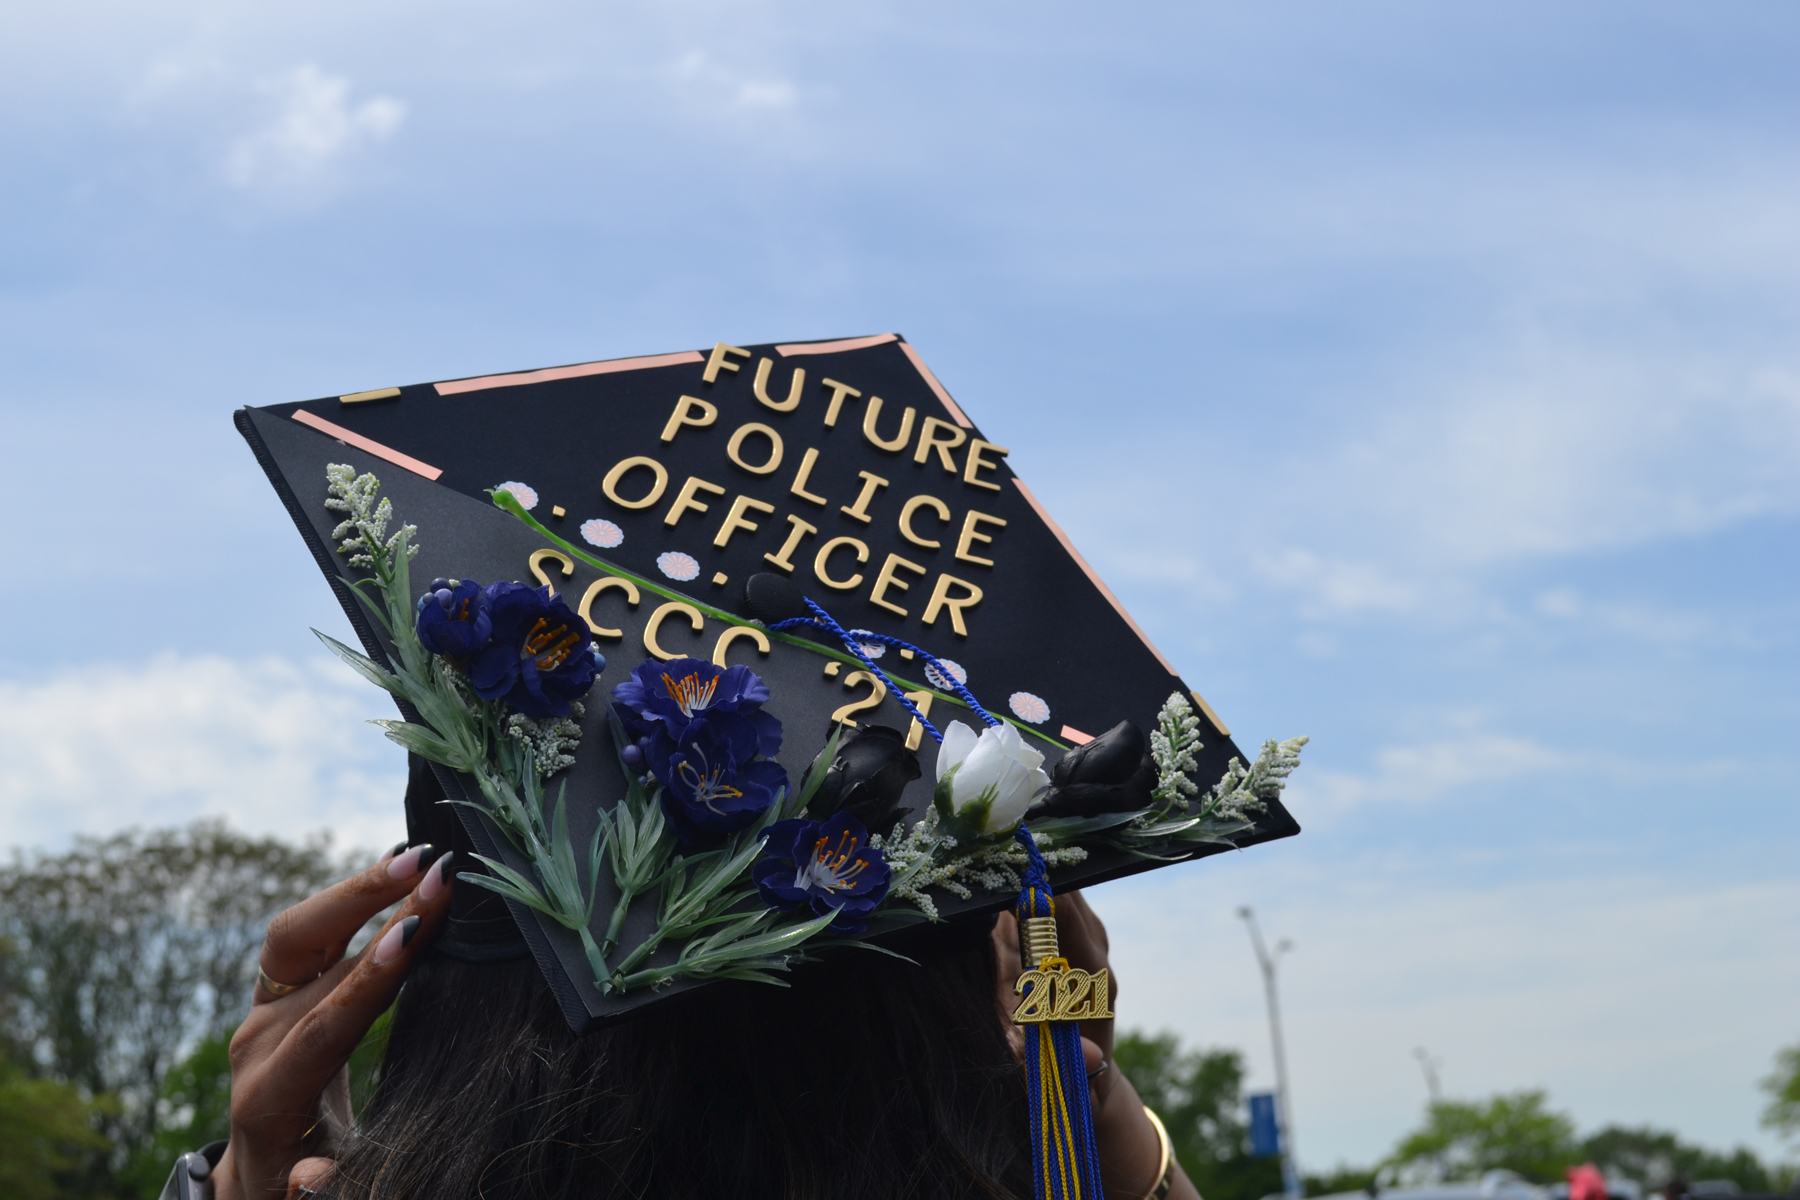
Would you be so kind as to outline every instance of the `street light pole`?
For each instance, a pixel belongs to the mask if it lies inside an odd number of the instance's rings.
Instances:
[[[1284,939],[1277,944],[1272,955],[1266,947],[1253,911],[1249,906],[1242,906],[1236,912],[1247,924],[1263,978],[1268,1011],[1276,1076],[1276,1110],[1279,1127],[1284,1191],[1290,1197],[1301,1198],[1303,1191],[1294,1151],[1289,1101],[1289,1089],[1283,1041],[1280,1027],[1276,972],[1279,954],[1293,950],[1292,942]]]
[[[1430,1055],[1424,1047],[1416,1047],[1414,1053],[1424,1074],[1430,1106],[1435,1109],[1441,1102],[1441,1090],[1438,1072],[1439,1060]]]

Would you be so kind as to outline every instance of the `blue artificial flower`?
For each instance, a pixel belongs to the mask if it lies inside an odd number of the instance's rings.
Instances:
[[[791,819],[774,823],[764,835],[768,856],[757,862],[752,872],[764,902],[774,909],[793,910],[809,903],[816,915],[839,914],[829,927],[835,932],[856,933],[866,929],[864,918],[886,897],[892,873],[880,850],[868,845],[868,833],[862,822],[845,811],[824,822]]]
[[[461,663],[487,643],[492,633],[492,623],[488,610],[488,599],[480,585],[473,582],[437,579],[417,604],[416,633],[425,650]]]
[[[662,734],[653,740],[648,755],[651,770],[664,785],[662,806],[685,851],[693,851],[752,824],[789,784],[785,770],[776,761],[755,759],[757,732],[741,714],[722,713],[689,721],[677,740]]]
[[[500,699],[517,712],[532,718],[569,717],[571,702],[586,694],[605,661],[592,648],[589,626],[545,587],[533,588],[515,582],[495,582],[484,590],[493,631],[489,640],[469,661],[469,676],[476,694],[486,700]]]
[[[771,693],[761,679],[743,664],[724,668],[694,658],[677,658],[664,663],[648,658],[613,690],[616,711],[628,730],[639,737],[650,736],[672,743],[680,738],[688,723],[703,716],[710,719],[723,714],[735,714],[749,724],[756,734],[756,753],[771,757],[781,749],[782,722],[760,709]]]

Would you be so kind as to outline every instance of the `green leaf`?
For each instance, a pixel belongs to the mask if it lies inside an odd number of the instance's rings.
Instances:
[[[574,929],[586,926],[584,914],[570,914],[546,895],[528,878],[502,862],[477,854],[475,858],[493,871],[497,879],[489,880],[479,876],[467,876],[473,881],[492,890],[510,895],[568,928]]]
[[[834,911],[800,923],[704,950],[693,961],[714,961],[725,962],[796,949],[831,924],[837,915]],[[707,943],[715,942],[719,935],[714,935]],[[688,961],[685,950],[683,960]]]
[[[455,748],[424,726],[397,720],[373,719],[369,723],[383,728],[388,738],[410,751],[427,759],[458,770],[469,769],[463,757]]]
[[[330,650],[366,680],[396,695],[405,696],[405,691],[397,677],[366,656],[354,650],[333,638],[315,629],[313,631]]]
[[[834,726],[825,747],[810,766],[797,796],[792,812],[797,814],[805,811],[820,788],[832,762],[836,756],[844,727],[843,722],[838,722]]]
[[[353,580],[340,576],[338,581],[344,584],[355,598],[369,613],[391,640],[394,636],[394,630],[386,607],[372,599],[364,591],[364,587],[373,587],[380,591],[381,587],[379,580],[368,578]]]
[[[534,910],[551,915],[547,902],[536,889],[523,889],[507,881],[488,876],[464,875],[457,878],[459,883],[465,882],[488,890],[507,898],[515,900]]]

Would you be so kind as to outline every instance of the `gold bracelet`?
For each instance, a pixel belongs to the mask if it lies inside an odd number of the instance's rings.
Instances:
[[[1175,1163],[1170,1137],[1162,1121],[1147,1104],[1143,1109],[1156,1132],[1159,1141],[1161,1161],[1159,1165],[1157,1181],[1143,1200],[1165,1200],[1173,1185]]]

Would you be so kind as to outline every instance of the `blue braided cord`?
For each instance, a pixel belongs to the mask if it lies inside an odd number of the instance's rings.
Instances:
[[[790,618],[768,626],[776,632],[803,626],[822,629],[836,636],[852,654],[883,682],[901,705],[937,742],[942,743],[942,735],[905,695],[904,689],[873,661],[860,644],[869,641],[911,651],[937,670],[952,691],[989,726],[999,726],[1001,722],[986,710],[968,689],[932,654],[899,638],[866,631],[857,637],[844,630],[827,611],[809,598],[802,599],[816,616]]]
[[[800,617],[787,619],[770,626],[770,630],[778,632],[802,626],[823,629],[839,637],[847,649],[853,654],[877,677],[883,682],[888,691],[937,743],[944,741],[942,734],[905,694],[904,689],[874,662],[849,635],[826,613],[808,598],[806,602],[822,619]]]
[[[1022,823],[1015,832],[1015,839],[1026,851],[1028,858],[1027,866],[1021,876],[1022,888],[1017,914],[1020,919],[1052,915],[1051,899],[1053,895],[1047,876],[1047,865],[1030,831]]]

